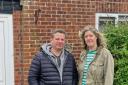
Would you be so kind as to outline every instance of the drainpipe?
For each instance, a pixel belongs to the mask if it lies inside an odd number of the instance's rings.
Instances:
[[[20,85],[24,85],[24,77],[23,64],[24,63],[23,60],[23,16],[24,12],[25,11],[21,10],[20,19],[20,32],[19,33],[20,45],[19,52],[20,50],[19,54],[20,68],[20,83],[19,81]],[[20,5],[24,6],[23,5],[23,4],[20,3]],[[20,2],[22,1],[24,0],[20,0]],[[23,7],[22,8],[23,10]]]

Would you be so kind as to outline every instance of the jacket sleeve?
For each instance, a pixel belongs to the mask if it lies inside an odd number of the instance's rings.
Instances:
[[[74,63],[73,68],[74,73],[73,71],[73,85],[78,85],[78,73],[76,64],[75,59],[73,59]]]
[[[39,55],[36,55],[33,59],[31,63],[31,64],[28,77],[28,81],[29,85],[39,85],[40,75],[40,68],[41,70],[40,66],[41,68],[40,64],[40,60]]]
[[[105,74],[104,79],[104,85],[113,85],[114,73],[114,60],[110,52],[108,50],[105,54],[107,55],[105,55],[105,59],[104,66],[105,64],[104,69],[104,76]]]

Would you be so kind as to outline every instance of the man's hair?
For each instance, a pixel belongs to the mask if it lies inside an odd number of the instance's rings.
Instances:
[[[66,32],[62,29],[57,29],[52,32],[52,36],[53,38],[54,34],[59,33],[61,33],[65,35],[66,37]]]

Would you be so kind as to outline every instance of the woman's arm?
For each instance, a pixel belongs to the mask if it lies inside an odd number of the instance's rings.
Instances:
[[[106,54],[105,57],[106,55],[105,59],[104,66],[104,85],[113,85],[114,75],[114,60],[111,53],[108,51],[104,54]]]

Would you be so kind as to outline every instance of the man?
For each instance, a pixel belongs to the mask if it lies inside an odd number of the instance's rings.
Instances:
[[[78,75],[75,62],[74,56],[66,50],[64,49],[65,43],[65,41],[66,33],[62,30],[59,29],[54,31],[51,38],[51,42],[49,43],[44,44],[41,48],[42,48],[41,52],[40,52],[36,55],[35,56],[30,67],[28,79],[29,83],[29,85],[77,85],[78,81]]]

